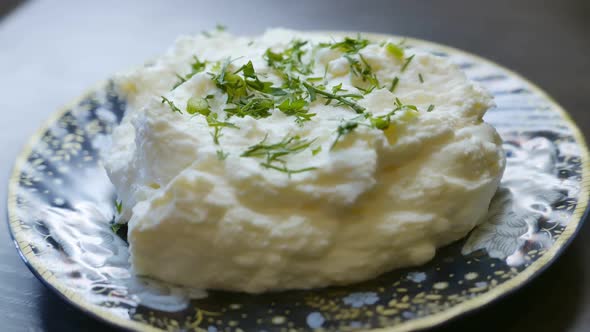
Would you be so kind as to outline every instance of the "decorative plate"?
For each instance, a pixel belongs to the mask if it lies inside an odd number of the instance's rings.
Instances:
[[[126,101],[115,93],[111,82],[101,85],[53,116],[32,138],[16,162],[9,186],[8,210],[10,229],[20,255],[35,275],[64,298],[89,314],[118,326],[136,330],[229,331],[303,331],[319,329],[330,331],[366,330],[405,331],[433,326],[482,306],[520,287],[552,262],[580,228],[588,201],[589,175],[588,151],[582,135],[565,111],[541,90],[515,73],[483,59],[458,50],[424,41],[409,39],[408,44],[450,59],[461,67],[471,79],[479,82],[494,94],[497,106],[486,114],[486,120],[495,126],[503,138],[507,157],[507,166],[501,186],[491,204],[488,219],[466,238],[440,250],[432,261],[422,266],[390,272],[373,280],[345,287],[283,292],[260,295],[186,289],[132,276],[128,259],[128,247],[122,232],[114,233],[110,226],[115,210],[114,190],[101,165],[98,151],[125,112]],[[382,35],[366,35],[376,39],[387,37]]]

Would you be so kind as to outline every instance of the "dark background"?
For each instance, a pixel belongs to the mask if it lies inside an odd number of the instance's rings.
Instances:
[[[161,52],[181,33],[193,33],[222,23],[235,33],[246,34],[261,33],[265,27],[278,26],[300,29],[361,31],[399,34],[425,39],[460,48],[490,59],[522,74],[543,88],[568,110],[586,135],[590,135],[590,0],[541,1],[537,0],[497,1],[458,0],[372,1],[355,0],[257,1],[72,1],[28,1],[0,0],[0,181],[6,183],[12,163],[21,146],[49,114],[96,82],[116,71],[127,68]],[[468,316],[456,320],[435,331],[590,331],[590,247],[590,225],[586,225],[560,259],[543,274],[514,294]],[[20,260],[4,226],[0,228],[0,331],[106,331],[108,327],[90,318],[63,301],[37,281]],[[5,202],[7,193],[0,189],[0,201]],[[5,205],[1,204],[0,213],[6,216]]]

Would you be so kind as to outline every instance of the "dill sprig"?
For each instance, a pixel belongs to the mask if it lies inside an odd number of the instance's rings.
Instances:
[[[162,104],[166,103],[170,108],[173,112],[177,112],[181,114],[183,114],[182,110],[181,110],[170,100],[163,96],[161,96],[162,100],[161,102]]]
[[[371,113],[367,112],[344,122],[337,127],[336,132],[337,135],[331,146],[330,150],[332,150],[344,135],[350,134],[360,126],[364,126],[380,130],[385,130],[389,128],[391,124],[393,115],[402,110],[410,110],[414,112],[418,112],[416,105],[407,104],[403,104],[399,98],[395,98],[394,102],[395,108],[391,111],[384,115],[374,116]],[[428,112],[433,110],[435,105],[430,105]]]
[[[356,39],[351,38],[346,36],[342,41],[338,42],[330,43],[323,43],[319,45],[322,47],[328,47],[332,49],[337,49],[345,53],[351,54],[355,54],[364,48],[369,45],[369,40],[362,38],[360,34],[358,34]]]
[[[351,108],[357,113],[363,113],[366,109],[352,100],[362,99],[363,97],[357,94],[339,94],[331,93],[305,81],[303,81],[302,84],[307,89],[311,102],[317,99],[316,95],[320,95],[326,99],[326,104],[330,104],[332,101],[337,100],[338,104],[342,104],[347,106]]]
[[[236,116],[243,117],[247,115],[256,118],[264,118],[271,115],[271,110],[276,108],[288,116],[294,116],[297,123],[301,125],[306,121],[310,121],[315,114],[309,112],[308,102],[303,95],[304,91],[301,86],[301,81],[297,78],[290,76],[281,70],[288,67],[276,66],[286,81],[281,87],[275,87],[271,82],[267,82],[260,80],[253,66],[251,60],[234,72],[228,72],[229,60],[223,65],[219,74],[214,76],[215,83],[229,96],[227,102],[233,106],[225,109],[229,116]],[[299,43],[294,46],[298,51],[304,43]],[[296,59],[299,59],[300,53],[292,51],[291,55],[296,54]],[[239,76],[240,72],[244,77]]]
[[[285,99],[282,103],[277,106],[278,109],[287,115],[291,115],[296,117],[296,122],[301,125],[304,121],[309,121],[317,114],[313,113],[309,113],[308,107],[307,109],[308,104],[306,100],[300,97],[296,97],[293,99]]]
[[[302,48],[309,43],[308,42],[294,39],[284,51],[280,52],[273,52],[270,48],[265,51],[264,58],[270,67],[283,73],[296,72],[305,75],[311,74],[313,66],[313,59],[308,63],[304,63],[302,59],[303,55],[307,52]]]
[[[191,65],[191,72],[190,72],[184,76],[177,74],[176,75],[179,81],[175,83],[171,90],[173,90],[187,81],[195,75],[205,70],[207,63],[207,61],[200,61],[197,56],[193,56],[194,61]]]
[[[335,140],[333,142],[329,150],[333,150],[336,145],[342,136],[346,135],[350,133],[356,129],[360,124],[358,121],[351,120],[345,122],[337,127],[337,136]]]
[[[229,116],[236,116],[243,117],[247,115],[257,119],[267,117],[271,115],[270,111],[274,106],[274,100],[268,94],[273,92],[272,83],[261,81],[256,74],[251,61],[244,65],[234,72],[229,71],[229,66],[232,60],[228,59],[222,65],[220,73],[213,76],[215,83],[221,90],[227,94],[227,103],[234,105],[225,109]],[[241,72],[243,76],[237,75]]]
[[[350,65],[351,73],[356,76],[361,78],[363,82],[366,82],[370,85],[366,88],[359,88],[366,94],[367,94],[380,85],[380,84],[376,75],[373,71],[371,66],[361,54],[359,54],[360,61],[351,57],[352,56],[345,55],[345,57],[348,61]]]
[[[218,115],[215,113],[210,113],[206,118],[209,127],[213,127],[214,129],[213,133],[211,135],[215,144],[219,146],[219,138],[223,135],[221,134],[222,128],[230,128],[239,129],[239,127],[234,124],[229,122],[219,121],[218,119]]]
[[[283,172],[289,175],[317,169],[316,167],[309,167],[298,169],[292,169],[287,167],[286,161],[282,158],[288,155],[299,153],[308,148],[316,141],[314,140],[302,139],[298,136],[291,136],[287,135],[280,141],[276,143],[267,143],[268,136],[265,136],[262,141],[248,148],[245,152],[241,154],[241,157],[265,158],[265,161],[260,163],[261,166]]]

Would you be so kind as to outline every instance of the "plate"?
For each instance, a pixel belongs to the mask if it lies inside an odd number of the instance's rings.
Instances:
[[[462,68],[468,77],[480,83],[494,94],[497,106],[486,114],[486,120],[496,127],[503,139],[507,157],[507,168],[501,185],[491,204],[487,220],[464,239],[439,250],[432,261],[422,266],[390,272],[370,281],[342,287],[252,295],[237,293],[188,289],[133,276],[130,269],[127,244],[121,231],[115,233],[110,226],[115,214],[115,192],[101,164],[98,150],[109,141],[110,134],[125,112],[126,103],[109,82],[99,85],[51,117],[30,141],[17,160],[9,185],[8,205],[9,227],[18,251],[32,272],[44,283],[74,305],[97,318],[121,327],[136,330],[201,330],[213,332],[230,330],[301,331],[320,329],[328,331],[366,330],[403,331],[431,327],[485,305],[517,289],[549,265],[566,246],[581,226],[588,201],[589,177],[588,151],[582,135],[565,111],[541,90],[517,74],[479,57],[449,47],[409,38],[407,44],[450,59]],[[366,34],[370,38],[381,39],[393,36]]]

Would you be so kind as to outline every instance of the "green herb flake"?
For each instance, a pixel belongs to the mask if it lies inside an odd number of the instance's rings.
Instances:
[[[118,223],[112,223],[110,227],[112,232],[114,233],[118,233],[118,232],[123,225]]]
[[[389,127],[390,123],[390,121],[389,117],[373,117],[375,118],[371,118],[371,125],[375,128],[381,130],[385,130]]]
[[[298,97],[294,99],[285,99],[282,103],[277,106],[279,110],[288,115],[296,117],[296,122],[300,125],[307,121],[309,121],[317,114],[313,113],[309,113],[309,110],[307,109],[308,103],[305,99]]]
[[[404,72],[407,68],[415,56],[416,55],[411,55],[411,56],[407,58],[401,69],[401,72]]]
[[[421,73],[419,73],[418,76],[420,83],[424,83],[424,81],[423,77]]]
[[[314,149],[312,149],[312,155],[315,156],[318,154],[322,151],[322,147],[321,145],[319,146]]]
[[[163,96],[161,96],[162,100],[161,103],[164,104],[164,103],[168,104],[168,105],[173,112],[177,112],[181,114],[183,113],[174,103],[165,97]]]
[[[435,106],[431,104],[430,104],[427,110],[427,112],[432,112],[435,108]]]
[[[398,45],[391,43],[387,43],[385,46],[386,51],[398,59],[403,59],[404,55],[404,49]]]
[[[223,128],[230,128],[239,129],[239,127],[234,124],[229,122],[219,121],[218,119],[218,115],[215,113],[210,113],[206,118],[209,127],[213,127],[214,129],[213,133],[211,135],[213,139],[214,143],[214,144],[219,145],[219,139],[222,135],[221,132]]]
[[[213,32],[220,33],[218,32],[223,32],[227,30],[227,27],[223,25],[219,24],[218,23],[213,31]],[[210,32],[212,31],[205,30],[201,32],[201,34],[208,38],[214,37],[212,36],[214,35]]]
[[[188,114],[200,114],[206,116],[208,116],[211,112],[210,106],[209,105],[207,101],[207,99],[196,96],[193,96],[188,100],[186,109]]]
[[[395,90],[399,82],[399,79],[396,75],[392,81],[392,83],[390,87],[389,91],[393,93]]]
[[[307,63],[303,63],[303,55],[307,52],[303,47],[309,42],[295,39],[290,41],[288,46],[283,52],[275,52],[270,49],[266,49],[264,56],[263,56],[269,66],[285,75],[291,72],[296,72],[305,75],[311,74],[313,67],[313,60]]]
[[[332,151],[342,136],[346,135],[350,133],[356,129],[359,125],[359,122],[353,121],[348,121],[338,126],[336,132],[337,132],[337,136],[330,148]]]
[[[226,159],[229,155],[229,153],[227,153],[220,149],[221,150],[216,150],[216,154],[218,159],[222,161]]]
[[[272,169],[286,173],[290,176],[291,174],[314,170],[317,168],[313,167],[309,167],[300,169],[294,169],[288,168],[286,162],[282,157],[292,154],[299,153],[308,148],[315,140],[302,139],[298,136],[291,136],[287,135],[280,141],[276,143],[267,143],[267,136],[259,143],[248,148],[245,152],[241,154],[241,157],[265,158],[265,161],[260,163],[260,165],[266,168]]]
[[[367,94],[380,85],[376,75],[373,71],[370,65],[363,56],[359,54],[360,61],[353,58],[347,55],[344,56],[348,61],[350,65],[350,69],[353,75],[361,78],[363,82],[369,83],[369,86],[365,88],[358,88],[361,90],[366,94]]]
[[[122,201],[116,200],[115,201],[115,207],[118,215],[119,213],[119,216],[122,212],[123,206]]]
[[[368,39],[361,38],[361,35],[359,34],[356,39],[348,37],[346,37],[340,42],[320,44],[320,46],[324,47],[328,47],[332,49],[336,49],[349,54],[355,54],[370,44]]]
[[[309,93],[310,99],[312,101],[316,100],[316,95],[320,95],[326,99],[326,104],[330,104],[332,101],[337,100],[338,104],[342,104],[348,106],[352,109],[357,113],[363,113],[366,109],[352,100],[358,99],[362,99],[363,97],[357,94],[342,94],[340,95],[328,92],[322,89],[318,86],[315,86],[307,82],[302,82],[302,83]]]
[[[173,90],[177,88],[179,86],[183,84],[195,75],[200,72],[204,71],[207,65],[207,61],[200,61],[198,57],[197,56],[193,56],[193,61],[191,64],[191,72],[190,72],[184,76],[178,75],[180,74],[175,74],[179,81],[175,83],[172,89]]]

